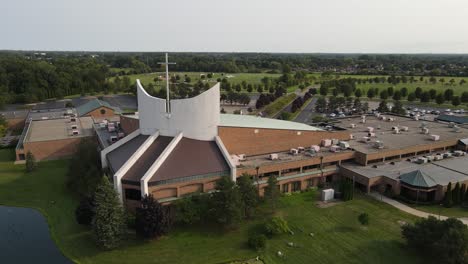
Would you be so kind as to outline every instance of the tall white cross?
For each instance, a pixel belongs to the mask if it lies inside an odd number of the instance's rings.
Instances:
[[[168,53],[166,53],[165,56],[165,62],[160,62],[157,64],[165,65],[166,69],[166,90],[167,94],[166,103],[166,113],[168,113],[168,115],[171,111],[170,110],[170,98],[169,81],[169,67],[168,69],[169,64],[175,64],[177,63],[169,62],[168,61]]]

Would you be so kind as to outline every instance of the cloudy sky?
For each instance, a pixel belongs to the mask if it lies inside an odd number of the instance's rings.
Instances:
[[[127,51],[208,51],[239,52],[297,52],[416,53],[468,53],[468,0],[228,0],[126,0],[0,0],[0,49],[32,50]]]

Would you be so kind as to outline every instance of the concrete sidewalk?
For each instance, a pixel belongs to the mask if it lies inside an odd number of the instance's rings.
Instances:
[[[424,217],[426,218],[429,216],[433,216],[439,219],[439,215],[425,212],[415,209],[397,201],[389,198],[380,194],[375,192],[371,192],[369,195],[377,200],[381,201],[399,209],[410,214],[420,217]],[[468,218],[457,218],[465,224],[468,225]],[[449,217],[440,215],[440,219],[443,220],[447,219]]]

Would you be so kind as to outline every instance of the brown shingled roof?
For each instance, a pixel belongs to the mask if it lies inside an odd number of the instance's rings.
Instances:
[[[157,183],[157,182],[192,176],[216,173],[220,174],[230,170],[230,169],[221,152],[214,141],[203,141],[185,138],[183,137],[165,161],[152,177],[149,181],[149,183]]]
[[[165,136],[158,136],[152,144],[148,148],[140,157],[122,178],[124,180],[135,182],[139,182],[140,180],[153,164],[164,150],[173,138]]]
[[[114,173],[118,171],[123,165],[131,156],[143,143],[149,136],[145,135],[139,135],[134,138],[109,153],[108,152],[107,158],[109,162],[109,165]]]

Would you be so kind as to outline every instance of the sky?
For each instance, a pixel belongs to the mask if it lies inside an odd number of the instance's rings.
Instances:
[[[222,52],[283,52],[306,53],[468,53],[468,0],[462,0],[229,0],[126,0],[0,0],[0,49],[17,50],[117,51]]]

